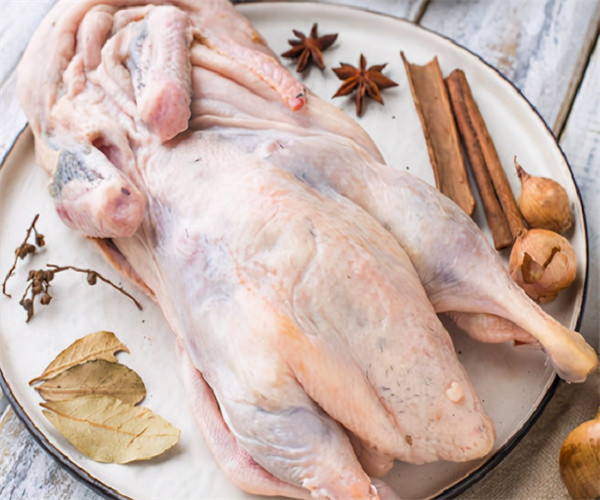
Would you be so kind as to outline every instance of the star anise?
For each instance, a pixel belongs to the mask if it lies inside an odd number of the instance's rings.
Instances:
[[[296,72],[302,72],[311,60],[321,69],[325,69],[322,52],[333,44],[337,38],[338,34],[331,34],[318,37],[317,30],[317,23],[314,23],[310,32],[310,36],[306,36],[298,30],[292,30],[298,40],[288,40],[288,43],[293,47],[280,55],[283,57],[298,58],[297,67]]]
[[[384,103],[379,90],[399,85],[381,73],[387,64],[375,65],[366,69],[366,58],[361,54],[358,68],[346,63],[341,63],[340,68],[332,68],[340,80],[344,80],[344,82],[333,97],[348,95],[356,88],[356,108],[357,116],[361,116],[363,102],[365,95],[377,101],[383,105]]]

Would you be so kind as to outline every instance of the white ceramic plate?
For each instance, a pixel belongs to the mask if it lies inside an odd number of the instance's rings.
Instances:
[[[129,300],[101,283],[91,289],[80,275],[59,275],[53,283],[55,299],[48,308],[38,306],[33,320],[26,325],[24,312],[18,304],[29,269],[43,267],[47,262],[92,268],[119,282],[119,276],[102,260],[92,243],[70,231],[59,221],[46,190],[46,176],[34,163],[32,135],[27,131],[19,137],[0,170],[1,270],[3,277],[12,263],[13,253],[35,213],[42,213],[38,227],[46,236],[47,248],[20,266],[7,287],[13,298],[0,297],[0,372],[4,389],[20,417],[43,446],[82,480],[109,496],[139,498],[185,498],[235,499],[252,498],[231,485],[216,466],[193,423],[177,373],[171,333],[157,308],[135,291],[145,307],[140,313]],[[286,50],[294,28],[308,33],[313,22],[318,21],[320,34],[339,33],[338,42],[324,53],[327,68],[323,73],[314,67],[301,77],[323,99],[333,95],[340,83],[330,69],[342,61],[356,65],[361,51],[370,64],[388,63],[385,73],[400,85],[383,92],[385,107],[368,100],[361,124],[374,137],[388,163],[433,182],[433,177],[420,126],[399,54],[402,49],[410,62],[424,64],[437,54],[444,75],[459,67],[466,73],[513,187],[518,193],[518,180],[510,168],[514,154],[529,171],[556,179],[566,187],[574,206],[575,226],[570,236],[579,261],[578,278],[574,285],[546,309],[566,326],[576,328],[584,296],[586,267],[586,239],[582,208],[570,170],[551,132],[531,106],[507,80],[473,54],[446,39],[401,20],[340,6],[288,2],[244,5],[238,8],[251,20],[277,54]],[[144,404],[182,429],[180,444],[159,459],[125,466],[96,464],[81,455],[41,416],[39,396],[27,383],[41,372],[59,351],[81,336],[101,329],[114,331],[132,352],[119,354],[120,360],[137,371],[147,384],[148,394]],[[421,466],[397,464],[385,480],[405,498],[428,498],[444,493],[445,497],[462,491],[495,465],[527,430],[552,393],[556,378],[540,352],[503,345],[482,345],[454,331],[456,348],[497,428],[497,443],[488,458],[464,464],[438,463]],[[354,117],[354,99],[343,97],[333,101]],[[487,233],[482,212],[479,208],[474,217]],[[295,62],[286,59],[283,64],[294,70]]]

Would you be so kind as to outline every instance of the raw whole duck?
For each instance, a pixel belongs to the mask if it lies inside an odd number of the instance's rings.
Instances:
[[[598,359],[580,335],[556,323],[513,284],[497,256],[473,222],[458,207],[417,178],[385,165],[374,143],[353,120],[309,92],[282,67],[253,28],[226,0],[157,2],[112,0],[57,3],[32,40],[19,67],[19,95],[34,134],[37,158],[51,178],[49,189],[63,222],[97,241],[111,263],[154,298],[174,330],[182,374],[198,424],[215,458],[234,483],[252,493],[307,498],[382,498],[385,487],[372,478],[386,474],[395,459],[418,464],[438,460],[466,461],[487,455],[494,443],[494,430],[437,314],[446,313],[479,340],[539,343],[560,375],[568,381],[583,381]],[[448,242],[442,250],[436,243],[440,238]]]

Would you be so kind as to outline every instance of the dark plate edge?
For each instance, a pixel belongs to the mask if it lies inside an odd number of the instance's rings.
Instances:
[[[451,38],[405,19],[391,15],[351,6],[327,4],[308,1],[298,1],[304,4],[327,5],[336,8],[364,11],[371,15],[394,19],[411,25],[446,40],[456,47],[475,57],[509,84],[534,113],[550,135],[558,149],[567,167],[576,190],[577,198],[581,208],[582,226],[584,234],[586,262],[581,304],[578,314],[575,329],[580,329],[587,298],[589,271],[589,253],[587,221],[579,187],[576,181],[571,167],[562,148],[552,130],[535,107],[511,81],[499,70],[487,62],[480,56]],[[131,498],[123,495],[100,481],[78,466],[56,448],[35,425],[29,418],[12,393],[0,365],[0,387],[15,413],[36,441],[48,453],[70,474],[101,496],[108,499],[131,500]],[[488,473],[504,460],[534,425],[555,393],[560,381],[556,373],[552,382],[539,405],[525,423],[502,448],[477,469],[464,478],[437,495],[435,499],[453,499],[484,478]],[[8,157],[20,141],[28,128],[28,123],[18,133],[13,142],[1,159],[0,168],[4,165]],[[258,1],[252,0],[232,0],[234,4],[284,3],[277,0]]]

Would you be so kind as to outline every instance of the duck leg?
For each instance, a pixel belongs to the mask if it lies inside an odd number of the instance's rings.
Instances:
[[[539,342],[558,374],[568,382],[582,382],[598,363],[597,354],[579,333],[568,329],[555,320],[533,301],[513,282],[498,255],[469,216],[436,189],[412,175],[373,160],[367,153],[350,140],[326,136],[286,138],[283,134],[277,140],[282,147],[272,149],[267,161],[291,172],[312,187],[329,196],[337,193],[351,200],[370,214],[397,239],[412,261],[431,302],[438,313],[465,313],[484,316],[476,320],[477,326],[495,323],[487,315],[497,316],[516,325],[514,339],[523,340],[523,330]],[[507,339],[506,335],[501,336],[478,334],[479,339]],[[462,324],[475,324],[472,318]]]

